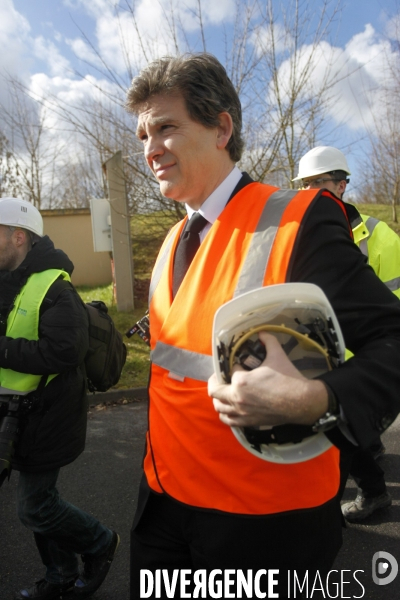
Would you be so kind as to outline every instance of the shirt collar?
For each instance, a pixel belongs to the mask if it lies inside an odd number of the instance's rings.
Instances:
[[[198,212],[211,224],[215,222],[224,209],[229,198],[242,176],[242,174],[236,165],[229,174],[204,202]],[[195,211],[186,204],[186,208],[189,220]]]

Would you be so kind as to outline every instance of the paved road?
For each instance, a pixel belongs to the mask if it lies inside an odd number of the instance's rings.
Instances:
[[[63,469],[60,477],[59,488],[63,496],[71,502],[92,513],[121,534],[121,545],[109,575],[103,585],[93,597],[96,600],[129,600],[129,580],[128,573],[129,551],[129,531],[135,507],[146,424],[146,402],[137,402],[105,409],[92,408],[89,417],[87,449],[75,463]],[[344,544],[334,567],[339,571],[344,571],[333,578],[332,583],[340,582],[340,576],[345,583],[339,590],[333,585],[322,594],[309,592],[309,597],[316,598],[366,598],[372,600],[398,600],[400,596],[400,573],[394,582],[387,585],[373,584],[371,567],[373,554],[379,551],[389,552],[400,561],[400,420],[398,420],[385,435],[387,454],[381,461],[394,502],[392,508],[380,512],[379,516],[373,517],[364,525],[350,525],[344,532]],[[14,472],[9,483],[5,482],[0,490],[0,600],[12,600],[14,589],[43,577],[43,568],[38,557],[32,536],[19,522],[15,514],[14,496],[18,475]],[[345,498],[354,497],[354,484],[349,482]],[[356,575],[363,587],[357,583],[353,574],[356,570],[365,571]]]

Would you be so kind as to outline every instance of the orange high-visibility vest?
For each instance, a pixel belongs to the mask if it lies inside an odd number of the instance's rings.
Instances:
[[[222,423],[207,393],[207,380],[213,372],[211,339],[214,314],[221,305],[238,295],[264,285],[284,283],[292,251],[301,222],[309,206],[320,192],[316,190],[283,191],[258,183],[253,183],[246,186],[231,200],[205,237],[173,301],[172,296],[173,257],[185,220],[177,224],[166,238],[154,268],[150,290],[151,374],[149,389],[149,430],[147,436],[147,452],[144,463],[146,478],[151,489],[191,506],[240,514],[269,514],[318,506],[336,496],[339,484],[338,450],[333,447],[314,459],[301,463],[284,465],[267,462],[249,453],[235,438],[230,428]]]

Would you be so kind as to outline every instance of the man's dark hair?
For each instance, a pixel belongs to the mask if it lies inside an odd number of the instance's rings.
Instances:
[[[176,57],[164,57],[152,62],[135,77],[127,93],[126,109],[131,113],[138,114],[140,107],[148,101],[152,96],[181,94],[184,98],[189,115],[195,121],[209,128],[213,128],[219,125],[218,115],[223,112],[229,112],[233,122],[233,130],[232,135],[226,147],[232,160],[236,162],[240,160],[244,144],[241,134],[242,124],[241,104],[238,95],[223,66],[213,55],[205,53],[189,54]]]

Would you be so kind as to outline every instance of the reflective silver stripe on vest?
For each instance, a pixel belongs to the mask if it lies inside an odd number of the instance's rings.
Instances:
[[[166,245],[161,256],[160,256],[158,261],[156,265],[151,279],[149,291],[149,304],[160,280],[165,266],[168,259],[171,248],[176,236],[178,232],[175,232],[175,235],[171,235],[171,236]]]
[[[369,217],[365,223],[366,226],[369,232],[370,237],[371,236],[375,228],[379,223],[380,222],[378,219],[371,217]]]
[[[365,225],[367,229],[369,234],[367,238],[365,238],[360,242],[359,247],[361,251],[367,258],[369,257],[368,244],[368,240],[371,236],[375,228],[379,223],[379,220],[375,218],[371,217],[370,217],[365,221]]]
[[[364,256],[366,256],[368,259],[369,254],[368,253],[368,248],[367,239],[369,238],[365,238],[360,242],[359,247]]]
[[[398,277],[386,282],[384,282],[387,287],[388,287],[390,291],[395,292],[400,289],[400,277]]]
[[[27,391],[23,392],[19,391],[16,391],[9,388],[6,388],[2,386],[0,386],[0,399],[3,395],[7,396],[14,395],[22,395],[20,396],[26,395],[30,392]]]
[[[207,381],[214,371],[212,356],[202,354],[178,348],[158,341],[154,349],[151,353],[151,359],[152,363],[167,370],[172,374],[184,379],[186,377],[201,381]]]
[[[298,192],[294,190],[279,190],[270,196],[264,207],[255,231],[234,293],[234,297],[262,286],[272,246],[284,211],[292,199]],[[152,363],[169,371],[171,375],[183,380],[185,377],[206,382],[214,371],[212,356],[201,354],[171,346],[161,342],[157,342],[155,347],[151,354]],[[152,279],[151,286],[150,299],[156,288],[169,253],[174,237],[173,235],[160,258]]]
[[[245,259],[241,273],[234,293],[234,297],[263,286],[266,271],[272,246],[284,211],[292,199],[297,194],[297,190],[279,190],[271,195],[265,205],[250,244],[249,250]]]

